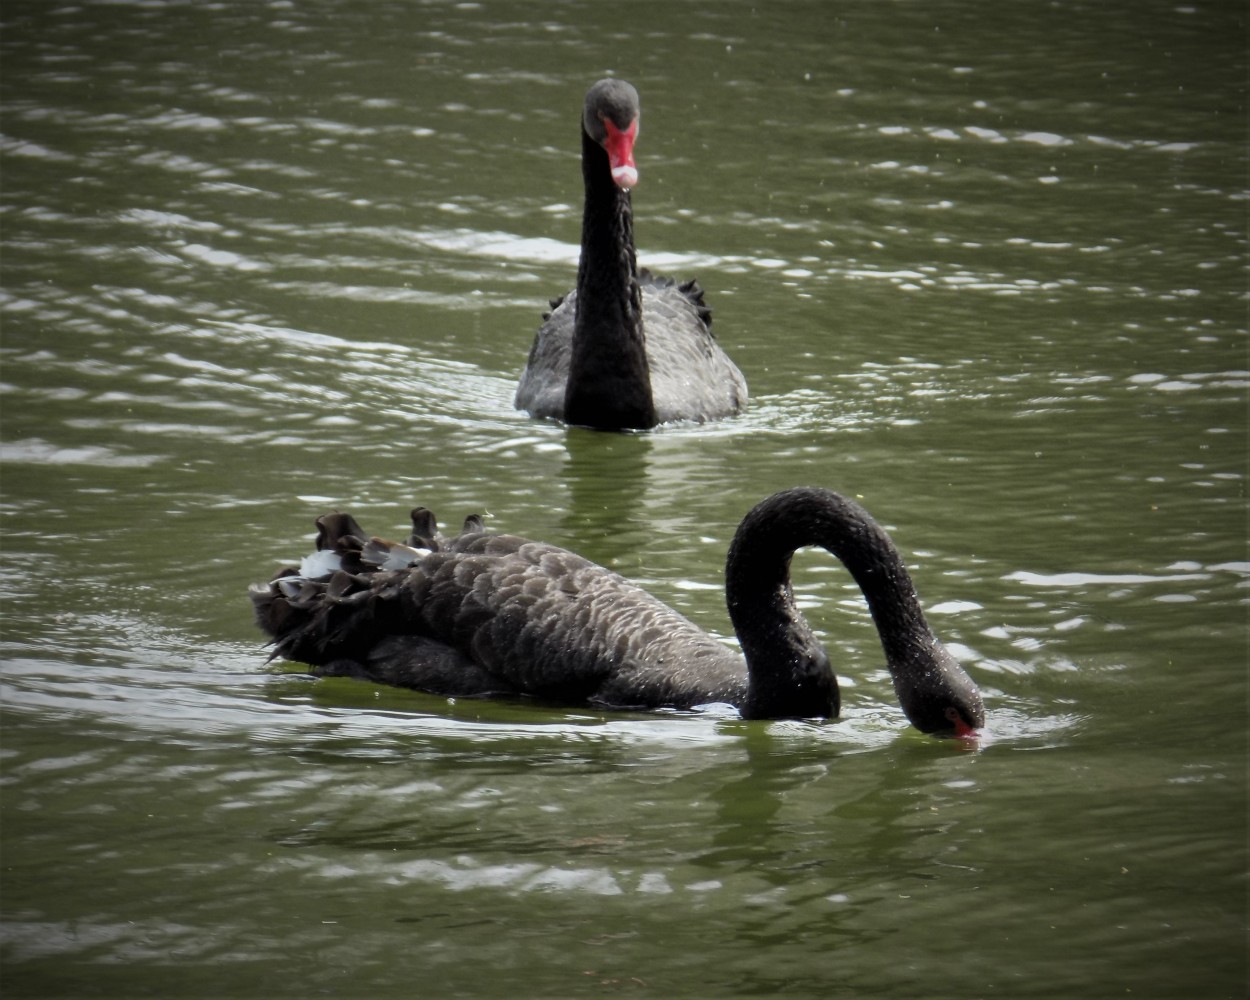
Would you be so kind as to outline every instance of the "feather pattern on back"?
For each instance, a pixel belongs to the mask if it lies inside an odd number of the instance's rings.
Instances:
[[[318,545],[340,553],[345,568],[313,581],[290,572],[251,590],[259,624],[274,637],[274,656],[310,663],[322,673],[340,673],[447,694],[474,695],[520,692],[555,701],[622,707],[692,706],[718,701],[738,702],[746,691],[746,665],[737,653],[625,578],[562,548],[513,535],[484,533],[480,518],[470,518],[463,533],[449,540],[428,530],[418,536],[422,548],[369,537],[345,514],[318,518]]]

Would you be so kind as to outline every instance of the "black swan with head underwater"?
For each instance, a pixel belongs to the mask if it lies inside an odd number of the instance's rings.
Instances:
[[[745,379],[712,336],[710,311],[704,303],[702,290],[692,281],[681,284],[637,269],[630,191],[639,179],[632,152],[639,125],[639,98],[633,86],[619,79],[604,79],[586,93],[582,119],[582,168],[585,192],[580,259],[575,290],[553,304],[535,338],[515,396],[515,407],[536,416],[603,430],[644,429],[672,421],[709,421],[739,413],[748,399]]]
[[[933,633],[923,614],[910,577],[891,539],[861,506],[831,490],[793,487],[768,497],[746,514],[731,544],[726,562],[726,598],[741,654],[620,575],[555,545],[485,531],[481,517],[470,517],[459,535],[444,538],[425,507],[412,511],[413,531],[403,544],[370,537],[347,513],[318,517],[317,552],[250,591],[258,623],[273,639],[275,657],[311,664],[317,674],[356,677],[453,696],[533,696],[550,702],[620,709],[688,708],[718,702],[732,703],[745,718],[836,718],[840,707],[838,684],[826,653],[794,602],[790,581],[791,555],[802,546],[821,546],[842,561],[863,592],[878,631],[897,696],[908,719],[923,732],[965,735],[984,725],[984,706],[974,683]]]

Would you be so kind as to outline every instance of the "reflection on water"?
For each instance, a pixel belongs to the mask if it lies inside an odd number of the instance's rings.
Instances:
[[[986,13],[970,3],[849,7],[817,18],[807,6],[723,3],[638,25],[636,11],[601,4],[521,5],[342,5],[52,4],[12,0],[3,11],[0,442],[4,520],[0,946],[7,995],[74,996],[193,992],[409,996],[417,978],[445,995],[553,995],[642,987],[668,995],[1240,995],[1244,988],[1245,748],[1245,159],[1240,12],[1185,5],[1124,13],[1060,4]],[[904,725],[858,588],[826,553],[796,554],[793,587],[846,688],[844,718],[830,723],[743,724],[729,708],[632,716],[437,697],[268,669],[245,587],[303,553],[318,513],[346,508],[381,532],[401,530],[411,505],[564,545],[616,569],[728,641],[722,565],[737,522],[764,495],[799,483],[831,487],[863,501],[898,541],[937,630],[985,691],[990,721],[976,745],[926,739]],[[515,384],[547,300],[573,286],[580,230],[577,118],[585,86],[610,68],[639,84],[645,120],[634,203],[640,262],[705,286],[720,338],[753,389],[747,413],[716,425],[607,436],[529,419],[511,408]]]

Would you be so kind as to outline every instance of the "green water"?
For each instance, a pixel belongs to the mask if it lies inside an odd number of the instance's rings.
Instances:
[[[632,994],[703,997],[1241,997],[1247,988],[1247,176],[1245,12],[1234,4],[854,4],[8,3],[0,13],[0,435],[4,620],[0,692],[0,991],[6,997],[558,997]],[[901,718],[867,611],[848,576],[821,552],[795,558],[795,590],[844,681],[843,718],[831,723],[742,723],[733,712],[614,714],[446,699],[268,670],[244,591],[308,547],[317,513],[348,508],[374,532],[396,534],[417,502],[451,525],[480,510],[493,527],[563,544],[625,573],[718,635],[730,635],[719,578],[737,520],[775,488],[824,485],[859,498],[896,537],[936,628],[984,691],[990,722],[975,748],[922,737]],[[609,436],[532,422],[510,408],[513,389],[545,302],[573,285],[580,223],[577,120],[584,87],[610,71],[635,82],[644,102],[635,213],[641,263],[704,284],[721,341],[751,384],[749,412],[718,425]]]

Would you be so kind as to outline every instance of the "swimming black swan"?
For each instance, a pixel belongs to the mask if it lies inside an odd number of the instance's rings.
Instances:
[[[621,576],[557,546],[485,531],[480,517],[470,517],[455,538],[439,536],[433,514],[423,507],[412,511],[413,533],[403,544],[370,538],[347,513],[318,517],[317,552],[269,583],[250,588],[258,623],[274,639],[274,656],[311,664],[317,674],[354,676],[445,695],[530,695],[554,702],[636,709],[732,702],[745,718],[837,717],[840,705],[837,682],[826,653],[795,605],[789,581],[790,556],[801,546],[821,545],[844,563],[862,590],[875,620],[897,694],[908,719],[921,731],[966,734],[985,722],[978,689],[927,625],[907,570],[888,535],[860,505],[824,488],[793,488],[774,494],[746,514],[728,551],[725,597],[745,658]]]
[[[585,192],[580,261],[575,291],[555,302],[537,334],[515,396],[515,407],[533,415],[599,429],[644,429],[675,420],[707,421],[738,413],[748,400],[745,378],[714,340],[702,290],[692,281],[680,285],[637,268],[633,234],[630,190],[639,179],[632,153],[639,122],[639,98],[633,86],[619,79],[604,79],[586,93],[582,124],[582,164]]]

